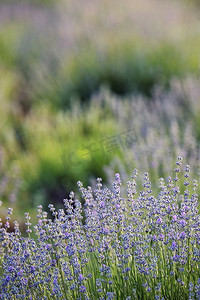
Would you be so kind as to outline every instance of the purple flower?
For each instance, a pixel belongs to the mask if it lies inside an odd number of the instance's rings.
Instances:
[[[175,250],[177,245],[175,241],[173,241],[171,247],[172,250]]]
[[[152,239],[154,240],[152,241],[157,241],[157,236],[155,235],[153,235]]]
[[[84,279],[84,278],[83,274],[79,274],[78,279],[79,281],[83,281]]]
[[[184,220],[180,220],[180,222],[179,222],[182,227],[185,227],[187,224],[188,223]]]
[[[179,236],[181,239],[185,239],[186,235],[184,231],[182,232],[181,232]]]
[[[105,202],[103,201],[102,200],[99,204],[99,205],[101,208],[105,206]]]
[[[23,270],[20,270],[17,274],[18,276],[22,276],[23,274]]]
[[[178,254],[175,254],[173,257],[173,261],[176,262],[178,262],[180,257]]]
[[[167,212],[168,214],[171,213],[171,207],[169,205],[167,208]]]
[[[158,239],[161,241],[165,240],[164,239],[164,235],[163,234],[159,234]]]
[[[11,266],[9,266],[8,270],[9,272],[13,272],[15,269]]]
[[[51,244],[48,244],[45,246],[46,250],[50,250],[52,246]]]
[[[85,293],[86,292],[86,288],[83,284],[81,287],[80,285],[80,291],[81,293]]]
[[[108,228],[104,228],[103,231],[104,234],[108,234],[109,232]]]
[[[156,222],[158,225],[161,225],[162,223],[163,222],[161,217],[159,217]]]

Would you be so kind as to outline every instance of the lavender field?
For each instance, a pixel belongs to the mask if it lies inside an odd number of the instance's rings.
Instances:
[[[200,23],[199,18],[200,6],[196,0],[175,0],[171,1],[149,0],[103,1],[93,0],[23,0],[15,1],[1,0],[0,5],[0,299],[6,300],[15,299],[39,299],[142,300],[158,299],[163,300],[200,300],[200,211],[199,197],[200,155]]]
[[[9,225],[13,209],[8,208],[5,227],[1,229],[1,255],[2,273],[0,281],[1,282],[1,299],[146,299],[200,299],[199,243],[200,224],[199,206],[197,193],[198,185],[197,180],[190,181],[190,166],[186,165],[183,172],[181,170],[182,158],[178,157],[172,177],[168,177],[167,182],[161,177],[159,181],[159,193],[155,194],[152,189],[148,173],[144,173],[142,190],[137,190],[137,169],[126,183],[126,195],[121,190],[122,183],[118,172],[115,176],[112,191],[101,184],[102,179],[98,177],[96,187],[93,191],[91,187],[84,188],[82,183],[78,181],[78,186],[84,201],[84,206],[71,191],[68,199],[64,199],[63,209],[56,210],[53,204],[48,205],[54,219],[49,218],[40,204],[38,208],[38,223],[34,227],[35,238],[31,238],[32,229],[29,213],[25,213],[27,238],[22,236],[16,221],[13,233],[8,233]],[[184,180],[185,191],[180,193],[179,174]]]

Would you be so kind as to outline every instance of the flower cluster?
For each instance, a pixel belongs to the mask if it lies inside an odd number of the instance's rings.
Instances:
[[[144,173],[143,188],[139,191],[137,187],[137,173],[136,169],[126,187],[126,196],[122,191],[122,184],[120,175],[116,174],[112,189],[103,187],[101,178],[97,179],[96,189],[84,188],[81,182],[77,183],[83,199],[83,206],[71,191],[69,198],[64,200],[64,208],[57,211],[53,205],[48,205],[53,218],[48,218],[48,214],[39,205],[38,210],[38,222],[34,229],[34,236],[31,238],[31,223],[29,213],[26,214],[27,238],[21,235],[17,221],[15,224],[15,232],[10,233],[7,230],[13,209],[8,209],[7,226],[2,225],[0,231],[0,299],[127,299],[200,299],[200,219],[197,194],[198,184],[195,179],[192,183],[189,178],[190,168],[186,166],[183,173],[184,190],[180,190],[178,185],[182,161],[182,157],[179,157],[174,170],[174,175],[166,180],[160,178],[159,191],[157,195],[153,193],[148,173]]]

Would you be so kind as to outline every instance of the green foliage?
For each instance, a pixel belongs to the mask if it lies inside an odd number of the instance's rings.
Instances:
[[[13,149],[9,155],[17,161],[21,168],[22,176],[24,180],[23,188],[28,194],[28,203],[26,205],[41,203],[41,194],[43,205],[49,202],[49,200],[60,203],[65,195],[76,187],[76,183],[80,178],[86,185],[90,184],[90,180],[100,175],[105,179],[105,175],[103,167],[109,163],[114,155],[120,152],[120,149],[108,151],[102,145],[105,140],[116,133],[119,129],[109,113],[107,115],[99,103],[95,103],[85,111],[76,105],[73,110],[55,115],[42,106],[33,112],[26,121],[20,124],[24,139],[24,147],[22,147],[20,140],[15,139]]]
[[[199,56],[196,51],[189,57],[185,55],[184,50],[182,53],[176,44],[171,44],[166,42],[158,43],[155,45],[147,45],[144,41],[130,42],[126,41],[124,44],[120,42],[116,44],[108,45],[106,49],[97,51],[97,49],[91,48],[82,49],[80,53],[74,55],[67,60],[63,65],[63,70],[57,78],[57,84],[51,88],[47,98],[51,99],[52,105],[63,108],[69,107],[71,97],[78,97],[83,101],[88,101],[92,95],[99,90],[102,85],[108,86],[110,90],[119,95],[133,94],[143,94],[148,97],[152,96],[155,86],[159,85],[168,88],[171,80],[174,77],[184,78],[186,74],[198,71],[197,63]]]
[[[54,27],[51,31],[47,28],[38,28],[33,21],[24,26],[22,22],[19,20],[3,26],[0,32],[0,64],[11,70],[17,80],[16,93],[14,102],[21,105],[26,112],[33,106],[47,101],[55,110],[68,108],[73,105],[73,98],[80,98],[83,102],[87,102],[90,98],[92,94],[96,93],[102,85],[108,86],[110,90],[119,95],[134,94],[142,94],[151,98],[155,86],[161,85],[168,89],[170,81],[174,77],[183,78],[189,73],[197,73],[199,64],[199,50],[200,40],[196,33],[187,38],[181,37],[179,42],[168,39],[158,40],[157,42],[148,40],[135,33],[127,38],[122,35],[118,37],[114,36],[111,41],[107,35],[98,43],[91,39],[87,40],[77,40],[77,46],[68,45],[61,51],[58,49],[63,43]]]

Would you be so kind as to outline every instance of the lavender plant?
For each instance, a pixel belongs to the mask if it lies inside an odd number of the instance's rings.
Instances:
[[[108,107],[111,111],[120,125],[121,130],[133,129],[134,135],[134,139],[131,143],[127,138],[127,147],[124,147],[122,159],[115,157],[110,165],[105,169],[108,176],[108,181],[111,182],[115,172],[120,172],[123,179],[127,179],[129,174],[133,168],[137,168],[141,170],[147,170],[151,176],[153,185],[160,177],[165,177],[173,167],[174,161],[178,155],[183,156],[193,169],[193,174],[198,175],[200,168],[200,158],[198,133],[199,123],[195,121],[199,119],[199,86],[198,81],[193,78],[189,78],[182,82],[175,80],[171,83],[172,89],[166,93],[159,89],[155,90],[154,101],[150,103],[143,97],[136,97],[132,96],[131,99],[121,99],[111,94],[106,89],[93,100],[97,103],[102,103]]]
[[[26,214],[27,237],[22,236],[19,229],[19,224],[15,221],[15,232],[11,233],[7,231],[11,217],[12,209],[8,208],[6,225],[1,224],[0,255],[0,299],[144,299],[200,299],[200,271],[199,267],[200,255],[200,219],[197,194],[198,182],[190,180],[190,166],[186,165],[184,171],[180,171],[182,160],[179,156],[173,175],[165,180],[161,178],[159,182],[160,192],[156,195],[152,190],[148,174],[144,174],[142,190],[138,191],[137,184],[137,170],[134,170],[130,180],[126,183],[126,196],[122,191],[122,184],[120,174],[116,174],[112,189],[103,186],[99,177],[94,191],[91,187],[84,188],[81,182],[77,182],[84,202],[83,208],[80,201],[74,197],[74,192],[70,193],[69,199],[64,199],[64,208],[56,211],[54,206],[50,203],[49,208],[53,218],[48,219],[48,215],[39,205],[37,214],[38,220],[37,225],[33,227],[36,238],[33,238],[29,213]],[[184,179],[185,190],[181,193],[177,182],[182,175]]]
[[[18,196],[20,184],[21,184],[21,180],[19,172],[17,165],[13,166],[13,168],[9,168],[6,164],[3,150],[0,147],[0,196],[1,200],[7,200],[12,204],[14,204]]]

